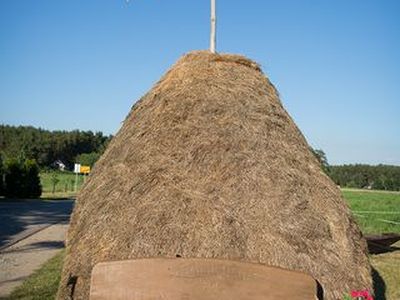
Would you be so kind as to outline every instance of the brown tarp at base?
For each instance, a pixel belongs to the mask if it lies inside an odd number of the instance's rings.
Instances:
[[[109,262],[97,264],[93,270],[91,282],[90,300],[103,300],[107,299],[122,300],[147,300],[154,299],[177,300],[181,299],[204,300],[252,299],[277,300],[286,299],[297,300],[316,299],[316,282],[312,277],[305,274],[259,264],[246,263],[228,260],[204,259],[169,259],[158,258],[154,259],[145,259]]]

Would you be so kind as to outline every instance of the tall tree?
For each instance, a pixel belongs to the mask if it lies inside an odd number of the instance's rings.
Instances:
[[[319,162],[320,164],[322,169],[327,173],[329,172],[329,165],[328,160],[324,151],[320,149],[311,149],[315,156]]]

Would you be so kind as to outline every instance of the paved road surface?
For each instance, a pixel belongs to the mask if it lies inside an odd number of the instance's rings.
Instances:
[[[24,280],[48,260],[64,248],[64,242],[68,224],[62,224],[58,223],[50,226],[16,243],[0,252],[0,297],[7,297],[13,289],[22,284]]]
[[[73,200],[60,200],[48,201],[36,200],[12,202],[0,201],[0,297],[7,296],[13,289],[19,285],[34,271],[64,247],[65,235],[68,227],[69,219],[73,206]]]
[[[0,251],[9,245],[30,235],[52,224],[59,223],[63,223],[67,224],[73,207],[73,200],[55,200],[51,201],[33,200],[14,202],[0,201]]]

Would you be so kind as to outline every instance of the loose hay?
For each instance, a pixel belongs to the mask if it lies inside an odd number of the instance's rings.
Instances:
[[[97,262],[150,257],[197,257],[231,259],[266,264],[309,273],[321,283],[327,299],[341,299],[344,293],[354,289],[371,288],[370,267],[366,252],[366,244],[347,207],[338,188],[322,171],[303,136],[281,104],[277,91],[261,71],[257,64],[241,56],[212,54],[207,52],[194,52],[185,56],[134,106],[78,196],[68,235],[67,252],[58,298],[67,299],[72,289],[67,284],[69,276],[78,276],[73,299],[88,299],[91,269]]]

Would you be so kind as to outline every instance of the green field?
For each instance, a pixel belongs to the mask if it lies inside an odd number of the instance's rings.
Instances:
[[[342,192],[364,234],[387,233],[391,232],[400,233],[400,192],[368,191],[347,189],[343,189]]]
[[[76,176],[74,173],[66,171],[63,172],[59,171],[49,171],[45,172],[41,172],[40,176],[42,187],[42,197],[51,198],[53,191],[54,186],[54,193],[60,195],[58,194],[75,195],[75,184]],[[79,175],[77,182],[77,190],[79,190],[83,183],[85,179],[83,175]]]
[[[373,191],[350,189],[342,189],[342,193],[350,207],[361,229],[364,234],[376,234],[393,232],[400,233],[400,192]],[[372,265],[379,274],[384,283],[382,284],[376,282],[379,287],[377,291],[376,299],[396,300],[400,298],[400,290],[399,286],[400,278],[400,250],[377,255],[370,255],[370,260]],[[400,248],[400,241],[395,246]]]

